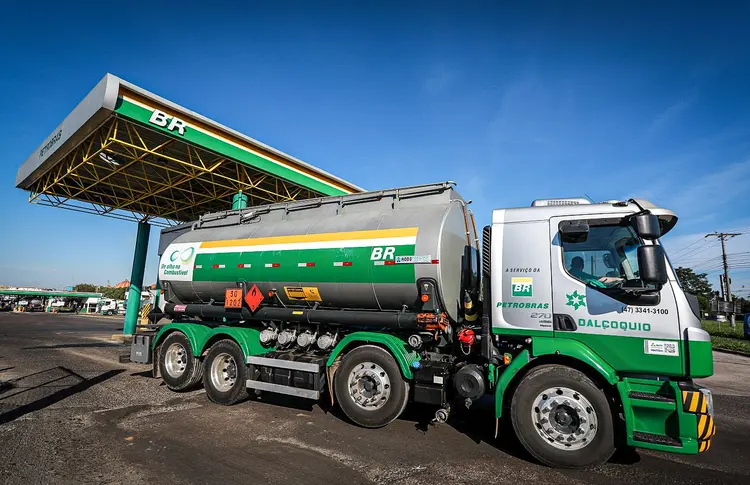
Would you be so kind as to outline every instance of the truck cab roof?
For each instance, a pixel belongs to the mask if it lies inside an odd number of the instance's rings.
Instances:
[[[648,210],[662,221],[662,237],[673,228],[678,219],[675,213],[670,210],[659,207],[646,199],[631,199],[627,201],[610,201],[599,203],[592,203],[582,198],[562,198],[558,199],[543,199],[535,200],[530,207],[499,209],[493,210],[492,224],[516,223],[548,220],[553,217],[565,217],[569,216],[585,218],[589,216],[602,215],[625,216],[637,213],[643,210]]]

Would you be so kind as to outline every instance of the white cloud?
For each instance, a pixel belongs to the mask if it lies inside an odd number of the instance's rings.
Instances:
[[[653,119],[647,130],[650,135],[662,129],[679,118],[683,113],[689,109],[696,99],[696,95],[693,94],[688,97],[674,103],[666,108]]]
[[[678,188],[673,194],[666,197],[669,202],[669,207],[682,214],[697,217],[715,212],[728,204],[746,200],[748,183],[750,183],[750,159],[746,161],[727,165],[718,170],[712,170],[715,167],[705,167],[711,170],[703,174],[693,173],[694,181],[686,180],[681,181],[673,180],[673,186]]]

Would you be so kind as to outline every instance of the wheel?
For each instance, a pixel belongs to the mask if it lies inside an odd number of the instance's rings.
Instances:
[[[163,380],[169,389],[175,391],[186,391],[192,389],[201,381],[202,373],[202,366],[198,359],[193,355],[190,343],[186,336],[180,332],[175,332],[168,335],[160,345],[159,358],[159,370]]]
[[[574,468],[591,466],[607,461],[615,451],[614,438],[614,426],[611,408],[604,393],[582,372],[562,365],[545,365],[532,370],[520,383],[512,398],[510,414],[514,430],[521,443],[531,455],[544,464],[555,467]]]
[[[232,340],[225,339],[217,342],[210,348],[204,361],[203,383],[208,397],[214,403],[225,405],[233,405],[248,395],[246,389],[247,371],[244,354],[238,344]]]
[[[346,354],[336,372],[334,380],[334,388],[337,400],[343,411],[354,423],[367,428],[376,428],[384,426],[395,420],[404,410],[408,400],[409,390],[408,383],[403,379],[400,369],[392,356],[384,349],[371,345],[364,345]]]

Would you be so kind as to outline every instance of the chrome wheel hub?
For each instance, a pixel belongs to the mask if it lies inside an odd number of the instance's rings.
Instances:
[[[237,375],[237,366],[233,357],[227,353],[221,353],[214,358],[211,364],[210,371],[210,379],[215,389],[221,392],[228,392],[234,386]]]
[[[185,372],[188,357],[186,349],[180,343],[173,343],[166,349],[164,363],[165,369],[168,375],[173,378],[178,378]]]
[[[348,379],[348,386],[350,395],[355,403],[360,407],[366,410],[376,410],[381,408],[388,400],[391,390],[391,385],[389,377],[383,368],[376,364],[371,362],[364,362],[357,365],[351,372]]]
[[[596,435],[598,427],[598,419],[594,408],[586,397],[574,390],[564,387],[553,387],[542,392],[534,399],[531,413],[533,422],[540,436],[553,447],[565,450],[578,450],[588,445]]]

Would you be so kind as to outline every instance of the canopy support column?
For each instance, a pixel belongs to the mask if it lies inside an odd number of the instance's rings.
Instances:
[[[136,326],[140,311],[140,302],[143,283],[150,231],[150,225],[146,222],[139,222],[137,232],[133,263],[130,281],[130,286],[127,299],[127,306],[123,333],[126,335],[133,335],[136,330]]]
[[[233,196],[232,203],[232,210],[242,209],[247,208],[248,204],[248,197],[242,193],[242,189],[238,193]]]

